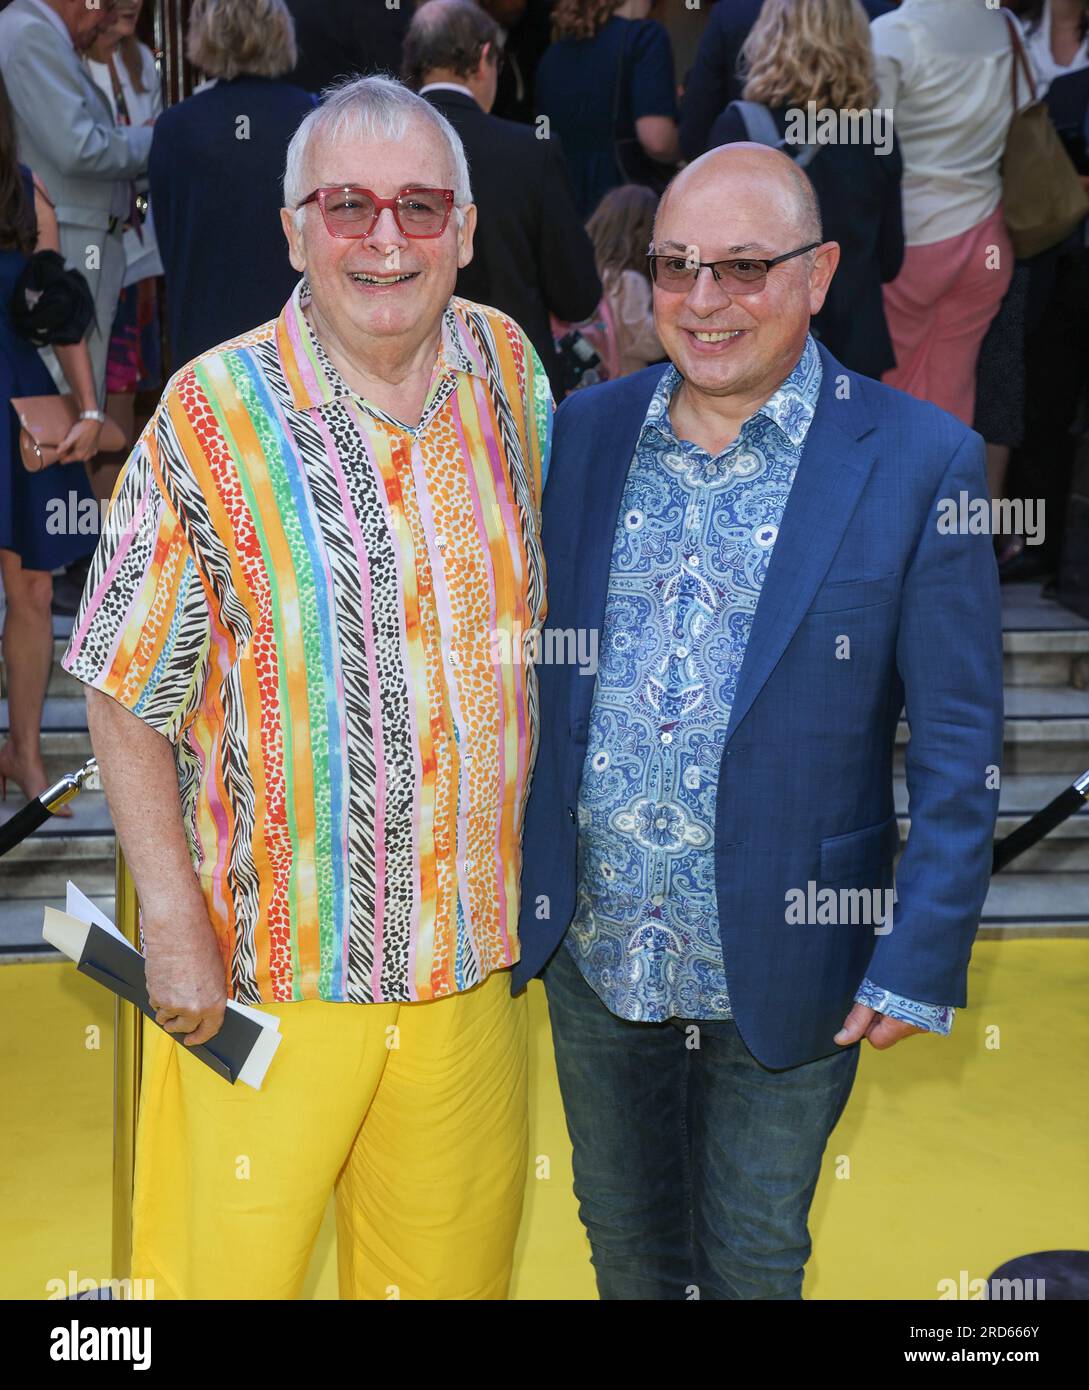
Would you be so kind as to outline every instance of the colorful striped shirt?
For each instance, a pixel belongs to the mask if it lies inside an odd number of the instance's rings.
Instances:
[[[531,662],[546,608],[539,504],[551,440],[552,399],[543,365],[518,325],[497,310],[452,296],[442,316],[441,343],[420,422],[411,429],[349,388],[302,312],[310,293],[304,276],[278,318],[198,356],[173,376],[119,479],[63,664],[70,674],[113,697],[172,742],[190,851],[210,917],[230,959],[229,995],[240,1002],[428,1000],[463,990],[516,960],[522,819],[537,741],[536,676]]]

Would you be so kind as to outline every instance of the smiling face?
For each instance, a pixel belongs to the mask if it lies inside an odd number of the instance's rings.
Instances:
[[[710,269],[702,269],[689,292],[670,293],[654,286],[654,319],[664,348],[688,384],[699,392],[760,404],[771,396],[792,369],[802,352],[811,317],[821,308],[839,255],[837,243],[824,243],[811,257],[801,256],[772,268],[757,294],[732,294],[724,280],[716,282]],[[732,258],[770,259],[819,239],[808,226],[790,169],[783,168],[789,157],[761,146],[731,145],[714,150],[689,166],[676,180],[659,212],[653,249],[659,253],[689,254],[703,262]]]
[[[397,357],[407,356],[437,331],[441,316],[454,289],[458,269],[471,261],[475,208],[470,204],[460,230],[453,209],[441,237],[407,238],[398,227],[391,208],[383,209],[369,235],[357,238],[336,238],[329,233],[316,200],[305,207],[301,232],[295,229],[292,210],[280,210],[292,266],[308,276],[316,319],[350,357],[353,346],[373,353],[374,339],[383,339]],[[411,121],[403,141],[376,138],[331,143],[317,133],[307,151],[305,192],[324,186],[355,185],[371,189],[380,197],[391,198],[408,185],[453,189],[454,171],[450,154],[440,132],[423,119]]]

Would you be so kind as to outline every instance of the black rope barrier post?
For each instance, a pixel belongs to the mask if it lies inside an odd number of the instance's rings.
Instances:
[[[0,827],[0,858],[32,834],[60,808],[86,788],[97,784],[97,763],[92,757],[77,772],[65,775]]]

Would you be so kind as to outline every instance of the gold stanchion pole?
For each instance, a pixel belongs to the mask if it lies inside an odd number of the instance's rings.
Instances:
[[[135,1140],[142,1062],[142,1013],[132,1003],[117,997],[115,1005],[115,1044],[111,1277],[122,1281],[131,1277],[131,1217],[134,1173]],[[115,921],[118,929],[129,943],[139,950],[138,905],[135,885],[118,842],[116,850],[116,882]]]

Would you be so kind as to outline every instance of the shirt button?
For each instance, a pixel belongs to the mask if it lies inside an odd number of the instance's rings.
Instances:
[[[673,736],[671,732],[665,731],[660,734],[660,741],[664,744],[671,744]]]
[[[698,567],[700,561],[698,555],[693,554],[688,557],[689,564],[694,567]]]
[[[665,900],[664,895],[660,894],[655,894],[651,896],[651,901],[654,906],[661,906]]]
[[[688,654],[688,648],[682,645],[677,647],[675,653],[678,658],[685,658]]]
[[[709,464],[706,469],[706,475],[709,477],[713,477],[717,475],[718,469],[715,464]]]

